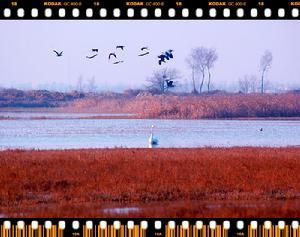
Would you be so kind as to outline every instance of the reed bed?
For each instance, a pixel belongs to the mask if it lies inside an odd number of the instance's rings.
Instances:
[[[79,216],[83,217],[92,216],[106,216],[115,215],[92,210],[100,210],[106,206],[136,206],[141,207],[140,212],[124,215],[141,217],[166,216],[220,216],[224,215],[231,216],[242,215],[250,217],[254,215],[281,215],[300,216],[300,147],[276,148],[266,148],[236,147],[232,148],[167,149],[126,149],[122,148],[108,149],[52,150],[6,150],[0,152],[0,214],[7,216],[25,216],[66,217]],[[214,213],[205,209],[207,205],[216,203],[220,204]],[[255,203],[257,208],[247,206],[246,203]],[[271,202],[275,203],[272,210]]]

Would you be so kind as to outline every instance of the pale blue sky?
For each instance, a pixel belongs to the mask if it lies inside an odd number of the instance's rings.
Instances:
[[[219,58],[213,71],[213,83],[217,86],[223,86],[237,83],[239,78],[246,74],[258,74],[260,57],[267,48],[273,53],[274,61],[271,69],[267,76],[268,80],[275,84],[287,84],[300,85],[300,21],[265,21],[201,20],[163,21],[159,20],[129,21],[122,20],[112,21],[60,21],[0,21],[0,86],[7,87],[20,87],[35,88],[48,87],[54,83],[75,86],[80,75],[84,81],[94,77],[99,88],[104,90],[111,89],[143,86],[147,77],[151,76],[152,72],[162,67],[157,64],[157,57],[163,50],[174,49],[174,59],[167,62],[163,67],[174,67],[181,71],[183,82],[190,79],[190,72],[186,65],[185,60],[192,48],[199,46],[212,47],[217,50]],[[118,54],[125,63],[118,65],[111,64],[107,59],[109,52],[116,52],[115,45],[126,45],[125,51]],[[142,58],[137,56],[142,46],[149,46],[150,54]],[[91,54],[91,48],[99,48],[99,56],[91,60],[86,60],[86,56]],[[55,57],[53,50],[64,51],[64,56],[60,58]]]

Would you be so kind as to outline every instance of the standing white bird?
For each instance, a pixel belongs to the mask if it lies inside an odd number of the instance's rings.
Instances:
[[[158,139],[153,136],[153,131],[154,125],[152,125],[151,128],[151,133],[149,139],[149,146],[151,149],[152,145],[157,145],[158,143]]]

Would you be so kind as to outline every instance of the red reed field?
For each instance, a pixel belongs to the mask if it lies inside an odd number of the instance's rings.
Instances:
[[[132,113],[137,115],[142,118],[185,119],[206,119],[247,118],[286,117],[300,117],[300,93],[268,94],[225,94],[227,93],[200,95],[176,95],[172,94],[162,95],[152,95],[148,93],[141,93],[136,96],[128,96],[122,95],[110,97],[106,96],[78,99],[68,103],[68,106],[61,107],[62,111],[69,111],[76,112],[80,111],[91,112],[124,113]]]
[[[160,149],[104,149],[36,151],[30,150],[9,150],[0,152],[0,216],[15,217],[107,217],[111,216],[152,217],[249,217],[253,216],[258,217],[300,217],[300,147],[280,148],[247,148]],[[118,214],[108,211],[115,207],[136,207],[133,213]]]

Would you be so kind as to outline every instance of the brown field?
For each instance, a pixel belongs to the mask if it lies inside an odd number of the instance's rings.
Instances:
[[[9,150],[0,152],[0,217],[178,217],[300,217],[300,147],[291,147],[287,148],[212,148],[190,149],[97,149],[93,150],[41,151]]]

